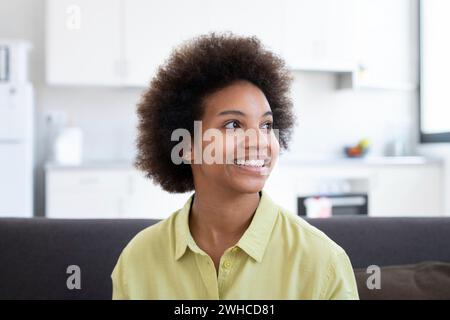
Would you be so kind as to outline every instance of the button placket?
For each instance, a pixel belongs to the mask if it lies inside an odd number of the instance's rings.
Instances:
[[[207,290],[209,297],[207,298],[218,299],[219,297],[218,280],[217,280],[215,268],[211,258],[207,255],[200,254],[196,254],[196,259],[199,270],[202,278]]]
[[[223,295],[223,289],[228,276],[232,269],[235,263],[235,259],[234,259],[238,250],[237,246],[227,250],[223,255],[220,262],[219,267],[218,281],[219,295],[221,298]]]

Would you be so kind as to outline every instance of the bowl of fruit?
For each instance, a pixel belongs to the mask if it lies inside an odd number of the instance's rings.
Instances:
[[[347,157],[354,158],[363,157],[368,152],[370,145],[370,140],[368,139],[362,139],[355,145],[349,146],[345,146],[344,148],[344,152]]]

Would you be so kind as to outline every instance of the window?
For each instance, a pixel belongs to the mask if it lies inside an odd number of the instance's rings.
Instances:
[[[419,115],[420,141],[423,143],[436,142],[450,142],[450,18],[450,0],[420,0],[420,94]]]

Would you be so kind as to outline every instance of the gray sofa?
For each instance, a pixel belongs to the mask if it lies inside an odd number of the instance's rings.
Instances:
[[[1,218],[0,223],[0,299],[111,299],[111,285],[110,274],[122,249],[136,233],[157,221],[153,220],[57,220],[41,218],[27,219]],[[410,264],[426,261],[441,261],[450,262],[450,218],[379,218],[357,217],[338,217],[329,219],[314,219],[308,221],[323,231],[346,250],[355,268],[363,268],[374,264],[382,266]],[[78,265],[81,269],[81,290],[67,290],[66,281],[69,276],[66,272],[69,265]],[[363,286],[365,279],[357,277],[359,286]]]

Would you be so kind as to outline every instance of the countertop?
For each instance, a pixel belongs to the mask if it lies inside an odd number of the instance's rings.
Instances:
[[[442,159],[429,157],[417,156],[389,157],[378,157],[372,156],[360,158],[309,158],[285,158],[281,156],[278,163],[282,165],[297,166],[319,166],[356,165],[360,166],[387,165],[439,165],[443,163]],[[88,161],[78,164],[62,164],[51,162],[45,163],[45,169],[47,170],[94,169],[121,169],[125,170],[134,168],[132,161],[120,160],[104,160],[102,161]]]
[[[399,157],[379,156],[367,156],[369,157],[355,158],[317,158],[313,159],[301,158],[282,158],[281,156],[279,163],[287,165],[325,165],[396,165],[414,165],[441,164],[443,163],[442,159],[438,158],[419,156],[403,156]]]

